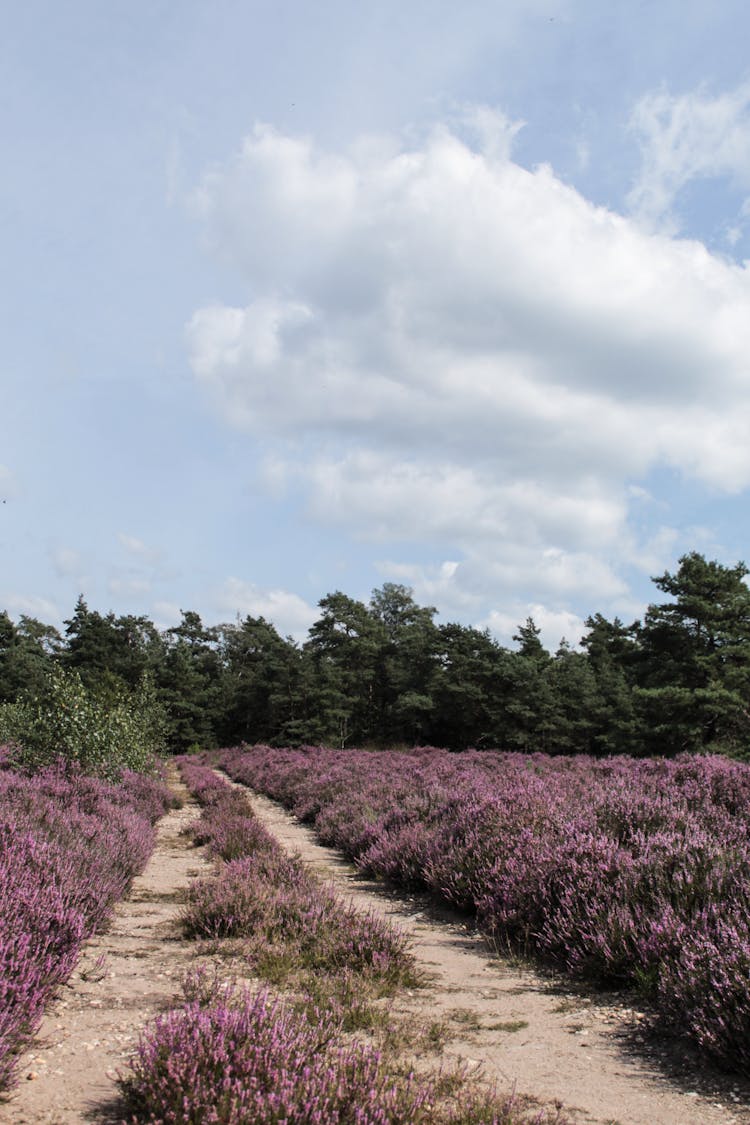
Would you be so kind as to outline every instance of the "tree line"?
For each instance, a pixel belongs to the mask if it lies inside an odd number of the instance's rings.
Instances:
[[[750,594],[745,563],[727,567],[693,552],[680,558],[677,570],[652,579],[667,600],[649,606],[642,620],[628,624],[596,614],[588,618],[579,651],[562,641],[555,653],[547,652],[532,618],[517,628],[515,650],[502,646],[486,631],[457,623],[435,624],[436,608],[417,604],[409,587],[387,582],[365,603],[336,590],[319,601],[320,614],[301,645],[282,635],[262,616],[207,627],[195,611],[183,611],[179,625],[160,631],[147,616],[100,614],[80,597],[62,632],[31,617],[0,614],[0,704],[39,696],[53,668],[76,672],[91,695],[105,704],[148,687],[166,714],[166,741],[172,751],[258,741],[276,745],[324,744],[333,746],[436,745],[455,750],[493,748],[525,752],[672,755],[685,751],[746,755],[750,749]]]

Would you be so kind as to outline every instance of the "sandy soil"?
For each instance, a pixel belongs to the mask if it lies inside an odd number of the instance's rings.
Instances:
[[[160,1011],[173,1005],[180,991],[179,980],[194,961],[194,947],[178,939],[175,920],[183,890],[194,876],[207,874],[212,866],[180,831],[200,813],[175,775],[172,787],[187,800],[183,809],[170,811],[159,823],[156,848],[144,872],[135,879],[129,898],[118,904],[108,930],[88,942],[77,969],[46,1013],[34,1046],[20,1058],[18,1087],[0,1107],[2,1125],[57,1125],[122,1119],[117,1104],[116,1069],[123,1068],[143,1025]]]
[[[284,846],[300,855],[356,905],[382,913],[409,934],[417,958],[436,976],[434,985],[405,997],[396,1006],[412,1016],[416,1028],[432,1021],[448,1020],[452,1032],[443,1052],[446,1061],[463,1060],[497,1082],[501,1089],[513,1088],[547,1102],[561,1101],[580,1125],[723,1125],[750,1122],[750,1085],[700,1068],[694,1055],[682,1045],[656,1040],[647,1034],[644,1014],[626,1006],[618,997],[595,998],[572,990],[570,982],[550,979],[491,954],[485,942],[460,915],[435,907],[426,896],[406,896],[365,880],[333,850],[319,845],[311,832],[269,799],[249,793],[255,813]]]
[[[413,1020],[416,1050],[429,1023],[444,1024],[449,1030],[443,1054],[447,1063],[459,1059],[509,1087],[551,1103],[560,1098],[581,1125],[750,1125],[750,1087],[699,1068],[693,1055],[672,1043],[656,1044],[644,1031],[644,1017],[615,998],[593,1000],[563,984],[493,956],[462,918],[433,906],[426,898],[400,894],[364,880],[333,851],[317,844],[311,832],[267,799],[249,793],[256,814],[287,848],[299,854],[352,901],[388,917],[409,934],[418,960],[434,977],[434,984],[399,998],[396,1008]],[[136,879],[130,897],[117,907],[110,929],[89,942],[76,972],[48,1011],[34,1046],[20,1058],[19,1087],[0,1107],[0,1125],[68,1125],[121,1120],[115,1077],[129,1056],[143,1024],[178,998],[180,978],[195,961],[196,946],[179,940],[175,918],[186,885],[210,869],[202,853],[179,833],[199,812],[191,800],[182,809],[170,812],[160,823],[156,850],[143,875]]]

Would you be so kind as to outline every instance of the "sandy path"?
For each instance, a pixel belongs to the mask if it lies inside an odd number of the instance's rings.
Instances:
[[[193,961],[194,947],[178,940],[174,921],[181,895],[191,878],[211,871],[201,849],[195,849],[180,830],[200,813],[175,775],[171,787],[187,800],[183,809],[170,811],[159,823],[156,848],[144,872],[135,879],[129,898],[118,904],[108,930],[88,941],[78,967],[47,1012],[33,1047],[20,1058],[19,1086],[0,1107],[2,1125],[64,1125],[117,1119],[115,1070],[123,1067],[144,1024],[159,1011],[172,1005],[179,992],[179,980]]]
[[[432,1020],[449,1019],[452,1037],[445,1043],[444,1058],[467,1060],[470,1067],[480,1064],[485,1074],[498,1080],[502,1089],[512,1087],[550,1103],[559,1097],[582,1125],[724,1125],[750,1122],[750,1084],[706,1072],[700,1074],[686,1048],[667,1043],[656,1060],[654,1045],[636,1048],[640,1013],[575,994],[566,983],[556,986],[532,971],[524,971],[489,956],[485,944],[458,916],[430,905],[427,897],[398,894],[363,880],[334,850],[317,845],[311,830],[288,815],[279,805],[246,789],[257,816],[285,847],[296,852],[356,904],[387,916],[409,934],[417,958],[437,976],[434,987],[400,998],[397,1007],[414,1016],[416,1027]],[[516,1021],[525,1021],[525,1026],[510,1031]]]

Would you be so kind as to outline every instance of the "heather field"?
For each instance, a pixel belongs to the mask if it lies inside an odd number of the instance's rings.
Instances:
[[[45,769],[30,777],[6,766],[0,771],[3,1013],[5,1099],[0,1119],[10,1122],[116,1120],[135,1125],[243,1125],[251,1121],[309,1125],[557,1125],[579,1120],[702,1125],[746,1121],[738,1086],[713,1082],[699,1102],[692,1086],[664,1088],[627,1063],[583,1000],[544,998],[529,979],[488,955],[464,923],[429,922],[414,903],[443,899],[476,916],[498,946],[537,954],[600,985],[638,987],[673,1025],[687,1012],[718,1016],[735,1053],[693,1031],[695,1040],[722,1065],[746,1071],[742,943],[727,936],[742,918],[747,792],[745,767],[715,759],[641,763],[477,754],[283,751],[258,748],[221,752],[234,784],[214,770],[214,755],[182,757],[170,781],[182,804],[159,822],[159,849],[112,922],[82,954],[94,968],[112,957],[93,979],[76,970],[60,993],[86,938],[104,922],[151,852],[155,822],[171,801],[163,784],[126,773],[117,787],[70,769]],[[689,974],[716,934],[707,975]],[[55,992],[56,998],[35,1043],[29,1042]],[[296,818],[258,794],[261,788],[295,812]],[[355,859],[364,881],[330,847]],[[587,1042],[578,1039],[581,1018],[591,1028]],[[393,883],[429,894],[396,894]],[[37,1080],[10,1091],[15,1076]]]
[[[196,761],[181,760],[182,777],[204,810],[191,831],[195,844],[207,845],[217,864],[215,874],[194,884],[179,918],[185,939],[209,941],[214,954],[224,941],[224,960],[275,986],[275,994],[266,987],[237,986],[229,976],[200,967],[183,982],[185,1002],[145,1028],[122,1084],[130,1121],[185,1125],[240,1125],[252,1121],[293,1125],[508,1125],[565,1123],[561,1111],[531,1109],[512,1094],[500,1095],[457,1072],[417,1076],[396,1059],[393,1048],[394,1028],[381,1001],[406,986],[419,987],[416,965],[403,935],[382,919],[346,904],[295,856],[288,855],[254,817],[245,797]],[[377,1049],[374,1033],[379,1030],[384,1049]]]
[[[88,777],[73,769],[48,767],[31,776],[12,769],[0,748],[0,1091],[12,1086],[17,1055],[34,1034],[50,997],[76,964],[83,942],[108,919],[115,903],[126,893],[134,876],[145,866],[154,845],[154,824],[169,805],[170,795],[164,783],[127,771],[117,785]]]
[[[364,872],[414,889],[428,889],[462,910],[475,912],[480,925],[500,947],[533,954],[597,986],[637,988],[666,1025],[688,1035],[714,1063],[745,1075],[750,1074],[750,768],[718,757],[682,757],[675,760],[529,756],[489,753],[450,754],[429,748],[411,752],[334,751],[312,748],[295,751],[254,747],[224,752],[221,763],[230,776],[281,802],[301,820],[313,825],[320,840],[343,851]]]

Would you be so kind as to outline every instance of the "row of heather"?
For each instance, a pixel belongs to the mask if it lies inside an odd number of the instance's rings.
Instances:
[[[232,788],[222,779],[186,759],[182,765],[182,777],[205,808],[195,831],[196,842],[208,844],[211,852],[223,861],[216,876],[194,882],[181,916],[186,937],[215,938],[245,937],[244,955],[255,971],[293,952],[296,964],[316,973],[345,971],[377,979],[384,988],[416,984],[414,959],[403,934],[371,911],[364,912],[342,902],[331,887],[322,883],[297,856],[290,856],[254,816],[244,793]]]
[[[483,752],[454,755],[430,748],[406,753],[245,748],[224,752],[221,763],[230,776],[284,803],[299,819],[312,824],[322,842],[340,849],[366,873],[412,887],[429,889],[460,908],[476,912],[479,924],[499,942],[539,954],[571,973],[604,985],[640,987],[665,1022],[686,1033],[721,1065],[750,1074],[750,767],[723,758],[686,756],[672,760],[561,758]]]
[[[36,1031],[46,1003],[56,987],[69,976],[77,960],[82,943],[107,919],[116,901],[125,894],[134,876],[144,867],[154,845],[154,824],[167,808],[171,796],[162,781],[126,771],[117,785],[88,777],[75,770],[51,766],[32,776],[11,769],[8,757],[0,747],[0,1091],[12,1086],[17,1056]]]
[[[352,1120],[371,1125],[419,1120],[430,1091],[412,1082],[389,1081],[377,1052],[361,1044],[343,1044],[336,1011],[315,1011],[315,1019],[272,998],[266,989],[255,991],[223,987],[216,976],[199,971],[185,983],[186,1005],[160,1018],[144,1031],[123,1086],[130,1110],[139,1122],[163,1122],[169,1125],[211,1122],[225,1124],[253,1121],[321,1124]],[[254,816],[245,796],[200,762],[185,758],[179,760],[182,778],[202,807],[201,819],[191,828],[195,844],[205,845],[218,862],[216,874],[193,883],[181,916],[186,938],[244,939],[241,956],[252,972],[262,976],[275,959],[325,972],[355,954],[349,971],[364,969],[362,954],[372,964],[379,952],[402,969],[411,967],[401,938],[383,924],[370,947],[368,920],[336,902],[296,857],[289,857]]]
[[[429,1123],[517,1125],[531,1120],[513,1097],[504,1100],[469,1090],[447,1105],[432,1080],[394,1074],[374,1046],[344,1037],[344,1013],[338,1005],[313,1006],[273,998],[267,989],[238,989],[199,969],[184,984],[186,1003],[146,1027],[122,1085],[133,1121],[163,1125],[240,1125],[251,1120],[288,1125],[422,1125]],[[394,986],[411,980],[415,966],[402,938],[392,927],[341,902],[294,857],[289,857],[253,816],[246,797],[195,760],[181,759],[182,778],[204,808],[193,832],[196,843],[206,843],[217,861],[217,875],[194,884],[181,917],[187,937],[233,938],[232,953],[238,955],[237,939],[243,939],[241,957],[260,976],[267,967],[269,954],[316,975],[338,975],[357,982],[362,991],[377,977]],[[533,1113],[536,1123],[562,1122],[561,1114]]]

